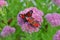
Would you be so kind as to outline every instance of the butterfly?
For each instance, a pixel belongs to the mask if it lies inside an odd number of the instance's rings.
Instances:
[[[25,21],[23,22],[27,22],[26,17],[31,17],[33,12],[31,9],[30,11],[25,14],[20,14],[19,16]]]
[[[37,21],[34,21],[34,17],[33,19],[32,16],[33,11],[31,10],[25,14],[21,14],[19,15],[24,21],[25,22],[29,22],[32,26],[37,27],[41,24],[37,23]]]
[[[33,20],[35,19],[31,17],[26,17],[26,19],[31,25],[35,27],[39,27],[40,25],[37,21]]]

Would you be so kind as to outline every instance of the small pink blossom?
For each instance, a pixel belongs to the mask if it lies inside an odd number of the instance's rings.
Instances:
[[[5,26],[2,31],[1,34],[2,37],[4,37],[14,33],[15,32],[15,28],[9,26]]]
[[[20,16],[19,18],[19,14],[25,14],[29,11],[32,10],[33,11],[32,16],[32,18],[35,18],[33,19],[39,22],[37,23],[41,24],[43,21],[42,16],[43,16],[43,12],[40,10],[39,10],[35,7],[29,7],[31,8],[26,8],[26,9],[20,12],[19,13],[17,17],[19,27],[20,25],[22,29],[22,30],[28,32],[28,33],[37,32],[41,26],[41,25],[40,26],[36,28],[33,26],[32,26],[27,22],[24,23],[24,21]]]
[[[59,6],[60,6],[60,0],[52,0],[53,2],[54,3]]]
[[[60,40],[60,31],[59,29],[53,37],[53,40]]]
[[[9,5],[6,3],[8,2],[4,0],[0,0],[0,7],[1,7]]]
[[[60,14],[56,13],[50,14],[50,13],[45,16],[45,17],[49,23],[53,26],[60,26]]]

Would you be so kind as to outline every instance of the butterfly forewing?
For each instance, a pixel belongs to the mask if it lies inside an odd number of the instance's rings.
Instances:
[[[20,17],[24,19],[25,17],[25,15],[23,14],[19,14],[19,18]]]
[[[31,17],[33,12],[31,9],[29,12],[27,12],[25,16],[27,17]]]

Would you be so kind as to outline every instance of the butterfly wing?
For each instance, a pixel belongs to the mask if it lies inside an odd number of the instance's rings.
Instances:
[[[35,21],[31,24],[35,27],[39,27],[41,25]]]
[[[27,12],[25,16],[27,17],[31,17],[33,12],[31,9],[29,12]]]
[[[20,17],[25,21],[23,22],[27,22],[26,17],[25,19],[25,14],[19,14],[19,18]]]
[[[31,24],[33,21],[34,20],[30,17],[26,17],[26,20]]]
[[[27,19],[25,18],[27,17],[31,17],[33,12],[31,9],[30,11],[25,14],[19,14],[19,15],[24,21],[25,22],[29,21],[31,24],[32,19],[31,18]]]
[[[26,17],[26,19],[29,23],[35,27],[38,27],[40,24],[33,20],[35,19],[31,17]]]
[[[19,14],[19,18],[20,17],[24,19],[25,17],[25,15],[23,14]]]

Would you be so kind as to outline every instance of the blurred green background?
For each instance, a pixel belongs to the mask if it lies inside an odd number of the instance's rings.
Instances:
[[[18,26],[17,21],[17,17],[18,13],[26,8],[33,7],[39,8],[38,9],[43,11],[45,16],[47,13],[51,13],[55,12],[60,13],[60,11],[59,7],[53,4],[49,4],[51,3],[51,0],[34,0],[36,4],[33,3],[32,0],[28,1],[30,0],[23,0],[23,2],[22,2],[19,0],[5,0],[8,2],[8,6],[7,7],[3,7],[3,9],[0,8],[0,31],[2,31],[3,27],[7,25],[7,23],[8,19],[12,18],[13,19],[10,25],[11,26],[16,28],[16,32],[13,34],[7,37],[3,38],[0,37],[0,40],[53,40],[53,37],[56,32],[56,31],[60,29],[60,27],[53,27],[49,24],[48,23],[44,17],[43,15],[43,17],[44,21],[41,26],[42,28],[37,32],[35,32],[31,34],[24,32],[21,30],[20,26]],[[46,30],[46,25],[48,25],[48,28]],[[4,22],[5,23],[2,23],[2,19]]]

